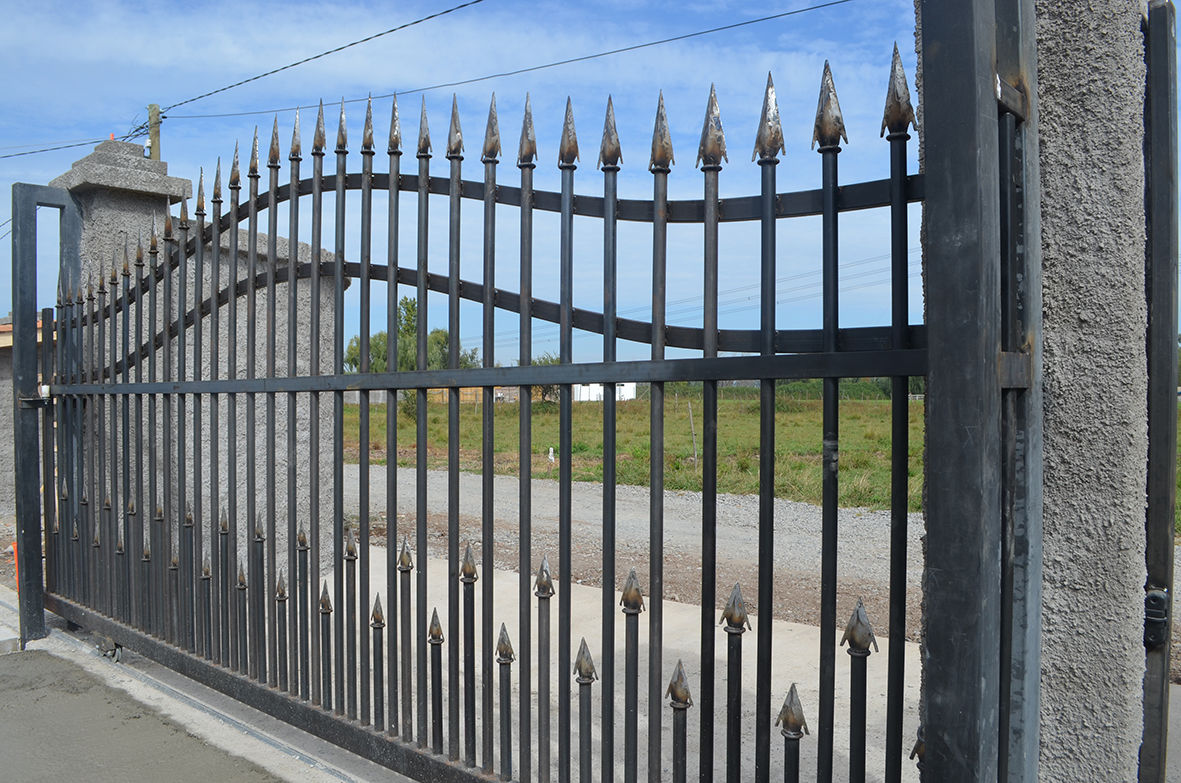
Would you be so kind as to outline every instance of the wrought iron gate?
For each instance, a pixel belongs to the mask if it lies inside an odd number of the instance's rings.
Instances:
[[[22,552],[36,551],[43,523],[45,562],[21,561],[23,636],[43,632],[40,604],[231,695],[402,772],[423,779],[571,779],[650,778],[714,775],[798,778],[805,709],[796,692],[772,693],[773,635],[757,633],[754,748],[742,744],[740,671],[747,614],[739,584],[723,612],[727,692],[719,700],[716,471],[719,381],[759,382],[759,455],[775,455],[776,383],[823,378],[823,552],[815,730],[817,779],[832,780],[837,732],[849,732],[849,778],[865,779],[866,667],[873,637],[863,609],[837,605],[838,399],[842,377],[892,378],[892,505],[889,638],[901,641],[905,630],[907,379],[929,374],[928,399],[928,526],[925,727],[915,753],[934,778],[1036,778],[1038,544],[1040,326],[1037,313],[1036,186],[1023,152],[1036,136],[1029,3],[923,4],[925,95],[926,175],[906,173],[906,146],[914,116],[899,59],[894,60],[883,126],[890,178],[841,185],[837,165],[844,129],[830,70],[824,67],[814,135],[823,162],[819,189],[778,194],[775,170],[785,143],[769,77],[755,147],[762,189],[746,199],[718,197],[727,144],[712,90],[698,147],[703,199],[668,200],[673,153],[661,100],[651,146],[652,199],[617,198],[621,152],[610,101],[599,154],[602,196],[574,195],[579,145],[569,104],[559,147],[560,192],[533,189],[537,148],[528,104],[515,160],[520,185],[499,185],[501,146],[494,101],[481,148],[483,180],[465,180],[459,112],[454,106],[446,145],[449,177],[431,176],[432,150],[424,107],[415,150],[417,173],[402,173],[403,137],[396,103],[389,127],[386,172],[375,172],[376,124],[367,112],[359,172],[350,172],[342,106],[333,174],[323,173],[328,144],[322,110],[313,136],[311,177],[301,178],[302,148],[297,118],[284,185],[277,123],[265,165],[252,148],[245,203],[236,152],[224,207],[220,166],[207,203],[202,181],[192,222],[185,206],[102,274],[95,289],[78,278],[76,234],[65,233],[59,307],[44,311],[42,376],[51,394],[40,398],[30,340],[36,291],[27,287],[35,230],[28,204],[49,198],[78,220],[65,193],[14,192],[18,450],[36,442],[37,406],[42,406],[42,460],[17,463]],[[616,572],[616,401],[604,394],[601,645],[574,648],[571,564],[573,384],[650,383],[650,533],[647,562],[648,582]],[[703,383],[702,604],[697,676],[664,661],[664,385],[677,380]],[[838,295],[840,214],[865,209],[890,210],[891,322],[874,328],[840,328]],[[503,386],[519,387],[520,533],[515,614],[495,612],[494,395]],[[820,216],[823,323],[819,330],[776,329],[776,240],[779,220]],[[559,542],[556,574],[531,546],[531,390],[544,384],[560,387]],[[371,399],[375,391],[415,414],[416,512],[409,527],[397,522],[396,415],[386,417],[387,504],[384,536],[370,519]],[[718,329],[719,224],[750,221],[760,225],[760,329]],[[675,222],[702,226],[704,328],[666,323],[667,227]],[[465,386],[481,388],[483,473],[479,563],[462,545],[459,511],[459,393]],[[397,335],[398,287],[414,288],[418,312],[414,370],[375,372],[368,366],[373,282],[386,285],[389,336]],[[618,220],[652,225],[652,303],[649,321],[622,319],[616,312]],[[427,392],[441,387],[448,396],[446,565],[429,561]],[[604,293],[601,313],[573,307],[575,216],[601,219]],[[907,204],[927,200],[927,326],[907,322]],[[774,599],[774,459],[759,460],[757,607],[771,609]],[[903,644],[895,644],[887,662],[885,777],[899,781],[911,739],[902,736]],[[559,215],[560,301],[533,297],[533,214]],[[360,512],[355,534],[346,522],[343,439],[346,390],[359,392]],[[519,290],[496,286],[497,204],[520,211]],[[484,203],[481,281],[459,279],[463,198]],[[427,369],[427,305],[431,292],[446,295],[450,341],[447,369]],[[461,299],[482,305],[483,367],[461,369],[458,341]],[[429,272],[428,209],[436,196],[449,202],[448,275]],[[846,612],[851,682],[849,721],[836,721],[836,627]],[[344,290],[359,285],[361,374],[345,374]],[[520,315],[519,366],[495,366],[493,312]],[[416,264],[398,258],[399,198],[416,195]],[[538,320],[560,326],[559,363],[533,365],[532,328]],[[371,254],[374,192],[388,193],[388,258],[376,264]],[[572,362],[574,330],[602,335],[603,362]],[[620,339],[651,345],[649,361],[616,361]],[[325,193],[334,194],[333,254],[322,253]],[[278,264],[278,213],[288,204],[289,263]],[[310,200],[311,256],[302,260],[295,241]],[[360,257],[345,261],[346,231],[359,231]],[[350,222],[345,193],[360,193],[359,222]],[[695,710],[699,739],[689,753],[688,711]],[[265,254],[259,251],[261,212],[268,218]],[[964,671],[984,685],[976,692],[962,689]],[[668,347],[697,353],[694,358],[665,358]],[[447,576],[441,590],[427,581],[442,566]],[[331,355],[321,356],[320,335],[332,335]],[[778,725],[785,757],[771,751]],[[966,431],[992,433],[964,445]],[[282,447],[287,480],[276,481]],[[965,513],[982,523],[965,531]]]

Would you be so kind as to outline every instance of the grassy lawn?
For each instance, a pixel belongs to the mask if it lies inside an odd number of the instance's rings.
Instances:
[[[883,399],[847,399],[840,404],[840,506],[889,508],[890,402]],[[821,500],[821,401],[788,394],[777,398],[775,491],[778,497],[818,504]],[[726,398],[726,388],[719,403],[718,452],[718,491],[725,493],[758,493],[758,401],[755,397]],[[693,432],[701,449],[702,411],[700,389],[667,395],[665,413],[665,487],[670,490],[701,490],[701,468],[694,460]],[[621,401],[617,408],[617,479],[620,484],[648,485],[650,403],[646,400]],[[574,480],[599,482],[602,478],[602,403],[574,403],[572,415],[572,459]],[[557,455],[559,444],[559,405],[551,402],[533,402],[532,474],[539,478],[557,478],[558,468],[548,457],[551,446]],[[495,406],[495,472],[515,476],[518,471],[518,405],[504,402]],[[920,510],[922,482],[923,402],[911,401],[909,408],[910,426],[908,500],[910,511]],[[481,471],[482,406],[466,404],[460,406],[460,461],[462,470]],[[428,464],[432,467],[447,467],[447,404],[428,405]],[[370,418],[370,459],[375,464],[385,463],[386,407],[373,405]],[[415,464],[415,424],[404,414],[398,418],[398,464]],[[345,405],[345,438],[346,460],[359,461],[359,406]]]

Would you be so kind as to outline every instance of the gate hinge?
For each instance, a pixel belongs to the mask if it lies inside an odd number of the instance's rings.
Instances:
[[[996,73],[995,80],[995,96],[1001,109],[1014,115],[1019,121],[1023,121],[1029,116],[1029,102],[1025,90],[1020,86],[1011,84]]]
[[[1029,389],[1032,384],[1032,356],[1026,352],[1017,352],[1001,351],[998,357],[998,378],[1001,389]]]
[[[38,396],[34,397],[23,397],[19,399],[20,407],[33,409],[46,407],[53,401],[50,392],[50,386],[41,384],[38,388]]]
[[[1150,589],[1146,591],[1145,604],[1145,615],[1144,644],[1147,649],[1155,649],[1163,645],[1167,639],[1169,627],[1169,595],[1166,590],[1158,589]]]

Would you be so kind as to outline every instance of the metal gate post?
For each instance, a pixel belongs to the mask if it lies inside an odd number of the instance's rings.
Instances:
[[[20,642],[23,650],[28,640],[45,637],[41,527],[39,436],[39,408],[46,402],[40,396],[37,345],[37,206],[60,208],[60,274],[77,277],[79,243],[81,235],[80,213],[69,194],[61,189],[17,183],[13,185],[12,210],[14,453],[22,456],[14,463],[14,478],[18,543]]]

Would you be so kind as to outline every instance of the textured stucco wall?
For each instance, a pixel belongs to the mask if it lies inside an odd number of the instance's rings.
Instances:
[[[1044,388],[1045,421],[1043,654],[1041,700],[1041,779],[1046,781],[1135,780],[1142,724],[1145,462],[1147,454],[1142,123],[1144,80],[1140,0],[1091,0],[1087,3],[1040,2],[1037,9],[1044,316]]]

